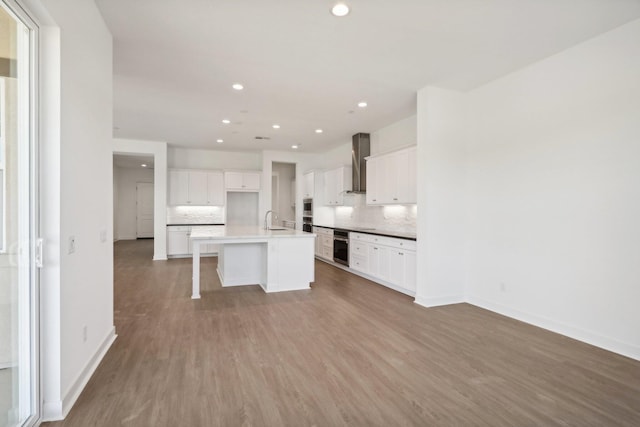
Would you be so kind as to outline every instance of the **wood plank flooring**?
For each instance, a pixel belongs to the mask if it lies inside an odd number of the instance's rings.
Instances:
[[[151,261],[152,241],[119,241],[115,247],[115,320],[118,337],[66,419],[49,426],[489,426],[640,426],[640,362],[635,361],[466,304],[427,309],[417,305],[408,297],[321,262],[316,261],[316,281],[310,290],[266,295],[258,286],[221,288],[214,271],[216,258],[203,259],[202,300],[190,300],[191,259],[178,259],[165,262]]]

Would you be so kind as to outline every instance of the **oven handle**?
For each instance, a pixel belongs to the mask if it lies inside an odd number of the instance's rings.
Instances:
[[[334,237],[334,241],[350,242],[348,238]]]

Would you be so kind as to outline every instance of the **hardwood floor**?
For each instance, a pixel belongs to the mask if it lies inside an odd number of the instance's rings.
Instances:
[[[151,262],[152,241],[125,241],[116,243],[115,290],[115,320],[118,337],[66,419],[49,426],[414,426],[640,426],[640,362],[629,359],[467,304],[427,309],[414,304],[408,297],[321,262],[316,262],[316,281],[310,290],[266,295],[258,286],[221,288],[214,271],[216,258],[203,259],[202,300],[190,300],[191,259]]]

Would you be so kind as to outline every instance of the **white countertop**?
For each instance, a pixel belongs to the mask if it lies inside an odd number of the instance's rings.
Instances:
[[[203,226],[192,229],[191,236],[191,240],[203,240],[218,239],[222,240],[237,239],[257,239],[280,238],[305,238],[315,237],[315,234],[292,229],[278,230],[266,230],[262,227],[258,226],[213,226],[209,227]]]

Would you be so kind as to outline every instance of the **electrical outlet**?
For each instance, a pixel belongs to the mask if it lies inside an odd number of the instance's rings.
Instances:
[[[107,238],[107,233],[106,229],[102,229],[100,232],[100,240],[102,243],[106,242]]]
[[[76,243],[75,236],[70,236],[68,242],[68,254],[73,254],[76,250]]]
[[[85,326],[87,325],[83,326],[83,342],[86,342],[88,337],[87,326]]]

